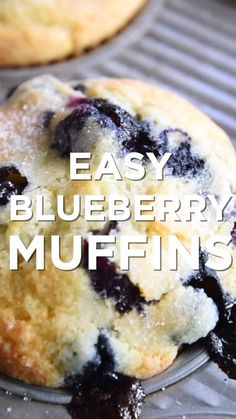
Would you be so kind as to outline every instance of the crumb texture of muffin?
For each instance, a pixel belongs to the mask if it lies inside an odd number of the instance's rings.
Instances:
[[[218,321],[218,311],[213,299],[200,288],[192,286],[188,281],[194,274],[188,265],[181,259],[178,272],[169,272],[167,265],[168,255],[167,235],[177,235],[188,248],[193,233],[206,239],[215,233],[234,237],[234,213],[228,213],[225,222],[218,224],[210,204],[207,210],[207,222],[177,223],[168,220],[163,224],[156,222],[136,222],[132,217],[129,221],[114,223],[104,222],[86,222],[83,214],[74,222],[64,222],[58,218],[53,222],[40,222],[34,217],[28,222],[10,222],[10,198],[14,193],[30,196],[34,208],[37,194],[45,197],[45,212],[55,215],[57,194],[64,195],[68,214],[73,210],[73,195],[126,195],[132,200],[136,194],[176,195],[181,198],[187,194],[214,195],[221,199],[225,194],[235,193],[235,151],[226,134],[206,116],[184,100],[167,91],[137,81],[109,79],[88,81],[73,86],[63,83],[51,76],[41,76],[21,84],[0,109],[0,305],[0,371],[28,383],[56,387],[61,386],[74,375],[98,368],[102,358],[99,342],[104,342],[116,372],[144,379],[159,373],[172,364],[182,344],[190,344],[209,334]],[[158,157],[171,150],[172,154],[164,181],[158,183],[152,170],[148,170],[145,178],[137,183],[127,180],[116,182],[113,177],[106,176],[99,182],[92,180],[88,182],[70,180],[69,153],[73,151],[88,151],[92,153],[91,170],[96,170],[103,153],[112,151],[122,174],[126,169],[123,156],[132,151],[153,153]],[[115,259],[101,258],[96,272],[88,271],[86,264],[86,241],[90,235],[98,232],[102,234],[131,235],[144,234],[148,236],[159,235],[163,236],[163,271],[154,271],[150,259],[132,259],[130,272],[121,272],[118,254]],[[20,270],[9,271],[9,235],[18,235],[27,246],[36,235],[45,235],[46,244],[46,271],[36,271],[34,257],[28,263],[20,259]],[[68,272],[57,270],[51,262],[50,239],[53,234],[61,237],[61,258],[69,262],[73,249],[72,235],[81,235],[84,239],[84,261],[78,269]],[[217,273],[217,280],[226,291],[236,296],[236,271],[234,263],[229,271]],[[152,254],[152,240],[147,247],[147,255]],[[232,251],[236,257],[234,238],[231,243]]]
[[[104,41],[112,37],[120,30],[140,11],[146,0],[129,0],[125,5],[119,0],[45,0],[41,1],[33,0],[24,0],[20,2],[16,0],[2,0],[0,10],[0,67],[13,67],[42,64],[46,64],[55,61],[59,61],[71,56],[78,55],[87,49],[95,47]]]

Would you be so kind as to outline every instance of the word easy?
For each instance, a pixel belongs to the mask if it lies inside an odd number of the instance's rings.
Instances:
[[[105,175],[111,177],[117,181],[121,181],[125,178],[134,181],[142,180],[146,175],[146,167],[142,164],[144,160],[148,163],[149,170],[154,171],[156,180],[161,181],[164,177],[164,169],[172,154],[170,153],[165,153],[159,161],[155,156],[154,153],[148,152],[144,154],[138,153],[137,152],[129,153],[121,160],[122,171],[118,166],[116,161],[112,153],[107,152],[102,155],[100,163],[94,172],[93,163],[93,155],[89,152],[83,152],[79,153],[70,153],[70,180],[83,180],[92,181],[90,180],[101,181]],[[124,169],[124,175],[121,174]]]

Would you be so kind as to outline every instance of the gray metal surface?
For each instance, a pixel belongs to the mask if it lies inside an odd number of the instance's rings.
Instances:
[[[236,381],[228,379],[226,375],[221,372],[212,362],[201,368],[193,374],[180,382],[158,393],[153,394],[147,398],[143,411],[143,419],[170,418],[179,418],[184,419],[184,417],[189,419],[206,418],[222,418],[236,417]]]
[[[30,69],[0,71],[0,88],[3,95],[9,87],[29,77],[42,73],[50,72],[65,79],[79,79],[102,76],[139,78],[173,90],[185,96],[213,118],[227,131],[233,141],[236,141],[236,0],[150,0],[149,4],[140,17],[116,39],[86,56],[50,66]],[[146,392],[155,393],[147,397],[142,414],[143,419],[166,418],[221,418],[236,417],[236,381],[230,380],[211,361],[200,368],[207,360],[207,355],[200,349],[195,347],[180,355],[172,367],[161,375],[145,382]],[[0,418],[20,419],[25,418],[39,419],[43,418],[60,419],[69,418],[64,407],[53,404],[24,400],[1,391],[0,396]],[[39,399],[32,393],[26,393],[25,398],[30,396]],[[26,389],[14,389],[24,395]],[[16,386],[8,381],[11,391]],[[57,400],[54,392],[53,398],[54,404]],[[46,400],[52,401],[51,394]],[[165,388],[157,393],[157,389]],[[59,392],[58,397],[63,396]]]

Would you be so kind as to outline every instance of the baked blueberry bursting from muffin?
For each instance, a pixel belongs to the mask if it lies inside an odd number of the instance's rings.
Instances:
[[[55,131],[54,140],[53,144],[61,156],[68,156],[72,149],[75,138],[84,127],[89,117],[98,124],[103,129],[107,128],[115,132],[122,153],[134,151],[138,152],[153,151],[157,151],[157,146],[151,134],[150,129],[146,123],[140,122],[131,116],[128,112],[104,99],[72,98],[67,105],[75,108],[70,115],[60,122]]]
[[[100,419],[137,419],[140,414],[142,405],[145,395],[139,380],[132,377],[125,376],[114,372],[114,361],[112,352],[108,340],[105,335],[101,332],[96,346],[97,354],[94,363],[89,363],[83,372],[83,375],[75,375],[67,378],[65,384],[73,393],[72,399],[67,409],[73,419],[89,419],[93,418]]]
[[[43,112],[41,116],[41,121],[42,125],[44,128],[48,128],[55,114],[55,112],[53,111],[48,110],[48,111]]]
[[[104,122],[99,119],[99,113],[94,107],[89,104],[85,102],[80,104],[80,106],[75,109],[63,120],[58,124],[55,130],[54,136],[53,145],[62,157],[69,156],[73,149],[73,145],[77,142],[79,133],[81,132],[85,125],[88,119],[91,118],[101,124]]]
[[[203,289],[207,296],[213,299],[213,300],[217,306],[219,313],[219,320],[214,330],[205,338],[206,346],[211,357],[230,378],[236,379],[236,301],[230,295],[230,294],[224,291],[217,275],[214,271],[205,266],[208,257],[203,252],[200,256],[200,269],[198,273],[187,280],[184,285],[188,286],[190,285],[194,288]]]
[[[131,419],[137,419],[141,412],[141,408],[145,395],[141,385],[140,381],[133,377],[126,376],[115,372],[115,365],[113,353],[108,340],[105,334],[101,331],[96,347],[96,355],[93,361],[88,363],[88,365],[83,369],[82,374],[77,374],[67,377],[65,381],[65,386],[69,388],[73,394],[72,401],[68,407],[68,411],[71,415],[73,419],[89,419],[93,418],[100,419],[120,419],[124,418]],[[134,308],[141,312],[143,311],[142,304],[146,302],[140,294],[139,288],[132,284],[128,276],[117,272],[116,265],[107,258],[103,257],[98,260],[97,270],[88,272],[95,290],[103,299],[110,298],[114,299],[116,310],[121,314],[127,313]],[[119,231],[118,222],[108,222],[101,231],[92,232],[95,234],[108,234]],[[83,266],[87,270],[88,256],[88,242],[84,239]]]
[[[85,126],[88,119],[95,121],[102,129],[109,129],[115,132],[121,155],[133,152],[138,152],[144,155],[148,152],[152,152],[156,157],[160,157],[170,151],[172,155],[167,165],[172,175],[180,177],[186,176],[190,177],[199,175],[205,169],[205,161],[196,155],[193,155],[191,148],[191,138],[184,132],[178,129],[171,129],[162,131],[159,135],[154,135],[148,122],[139,120],[120,107],[104,99],[90,99],[83,96],[78,98],[73,98],[67,103],[68,107],[76,108],[66,118],[59,123],[55,130],[53,144],[61,156],[68,156],[73,149],[73,144],[75,144],[79,134]],[[168,135],[177,133],[184,138],[177,148],[170,147]]]
[[[126,313],[130,311],[135,308],[137,310],[141,313],[143,312],[143,304],[145,304],[145,299],[141,296],[139,288],[132,283],[129,278],[128,275],[117,272],[116,265],[108,259],[104,257],[99,258],[96,271],[88,271],[91,278],[92,284],[96,292],[100,295],[102,299],[112,298],[115,302],[115,306],[116,310],[120,313]]]
[[[116,264],[107,258],[105,257],[100,257],[97,262],[97,267],[96,271],[88,271],[93,287],[103,300],[110,298],[114,300],[115,304],[115,308],[120,314],[127,313],[133,309],[136,309],[140,314],[144,312],[143,306],[146,302],[142,296],[138,287],[131,282],[127,274],[124,274],[117,271]],[[108,222],[100,233],[104,235],[109,234],[113,231],[117,231],[118,227],[117,222]],[[84,268],[87,269],[88,263],[88,241],[84,239],[83,264]],[[97,230],[95,233],[98,234]]]
[[[83,383],[92,377],[98,370],[105,375],[114,373],[115,365],[114,359],[114,355],[110,346],[108,337],[106,335],[106,330],[101,330],[95,348],[96,350],[96,354],[93,360],[89,362],[83,369],[81,374],[74,374],[69,376],[65,378],[65,387],[70,388],[75,388],[75,386],[80,387],[82,383]]]
[[[0,206],[4,206],[8,204],[10,201],[12,195],[17,195],[21,194],[27,185],[28,183],[26,177],[22,176],[17,168],[13,166],[4,166],[0,168]]]
[[[94,418],[99,419],[136,419],[140,416],[142,403],[144,399],[144,393],[139,381],[134,378],[117,374],[110,374],[104,375],[97,372],[87,381],[78,386],[70,404],[67,409],[73,419],[90,419]]]
[[[167,164],[168,169],[169,168],[172,175],[180,177],[187,176],[192,178],[200,174],[204,170],[205,166],[205,161],[192,153],[191,146],[191,139],[188,134],[178,129],[169,129],[163,131],[160,135],[160,140],[162,143],[167,145],[168,151],[172,151],[172,155],[170,159]],[[182,136],[181,141],[179,145],[172,150],[170,146],[170,142],[168,136],[175,134]]]
[[[236,245],[236,222],[234,222],[234,224],[233,228],[231,232],[232,242],[235,247]]]

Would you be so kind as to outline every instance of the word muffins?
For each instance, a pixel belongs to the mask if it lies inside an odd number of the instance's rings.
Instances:
[[[223,202],[225,196],[232,196],[235,192],[235,152],[225,133],[210,120],[184,100],[170,93],[139,82],[127,80],[99,80],[71,86],[48,76],[41,76],[19,86],[0,110],[0,153],[1,157],[0,182],[0,370],[12,377],[34,384],[55,387],[67,385],[102,371],[109,376],[145,378],[158,374],[173,363],[181,346],[205,338],[208,349],[212,356],[229,375],[236,376],[232,336],[235,332],[235,298],[236,293],[235,262],[229,269],[216,271],[209,267],[209,255],[203,244],[199,252],[199,266],[194,271],[184,258],[179,258],[177,271],[168,269],[167,257],[168,237],[175,235],[188,250],[192,235],[198,234],[205,242],[213,235],[228,237],[228,248],[235,257],[235,213],[233,208],[225,202],[224,220],[217,222],[213,202]],[[141,221],[131,217],[125,220],[110,220],[106,200],[103,209],[104,219],[87,220],[83,208],[79,217],[67,222],[60,217],[38,220],[35,214],[38,196],[44,196],[43,214],[56,214],[58,194],[65,198],[65,213],[69,217],[74,207],[74,197],[125,196],[133,203],[135,196],[174,196],[181,199],[188,195],[206,198],[208,208],[202,208],[207,219],[203,222],[196,216],[191,222],[184,219],[179,222],[168,216],[164,223],[158,219]],[[111,257],[109,243],[125,235],[136,238],[142,235],[151,238],[159,235],[162,239],[162,266],[155,270],[149,258],[131,258],[129,270],[121,270],[118,253]],[[19,254],[17,270],[10,270],[9,242],[11,237],[19,237],[26,249],[36,236],[43,236],[45,241],[45,269],[36,269],[35,255],[26,258]],[[77,235],[82,238],[82,259],[79,266],[69,271],[56,268],[51,259],[50,248],[51,238],[60,236],[60,259],[67,264],[76,252],[72,238]],[[72,152],[85,158],[84,153],[91,153],[90,179],[74,180],[70,178],[70,157]],[[33,211],[28,221],[11,221],[11,197],[29,197]],[[125,176],[128,153],[138,153],[144,156],[140,163],[145,169],[145,177],[135,182]],[[123,180],[115,180],[105,164],[107,171],[98,181],[93,177],[105,154],[111,152]],[[97,236],[108,237],[96,249],[101,252],[97,259],[96,269],[89,269],[89,242]],[[151,153],[158,162],[166,155],[163,179],[158,181],[146,153]],[[147,256],[153,253],[151,239],[145,247]],[[88,160],[82,159],[84,173],[88,173]],[[100,208],[94,207],[95,214]]]

